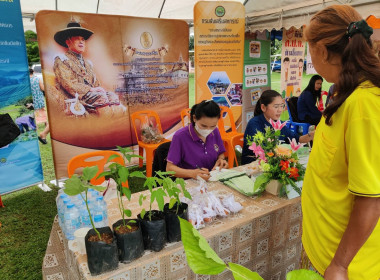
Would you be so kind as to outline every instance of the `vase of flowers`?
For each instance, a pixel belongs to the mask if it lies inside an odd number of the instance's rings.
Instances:
[[[286,125],[286,122],[282,123],[279,121],[276,122],[270,119],[270,122],[273,128],[267,126],[264,133],[258,132],[252,137],[248,136],[247,140],[250,151],[251,149],[259,160],[263,173],[255,179],[255,186],[256,194],[259,194],[266,190],[275,195],[283,196],[287,193],[286,186],[289,185],[299,194],[301,194],[301,189],[297,184],[297,182],[302,181],[305,173],[305,168],[300,163],[296,151],[305,144],[297,143],[295,139],[289,139],[290,143],[290,148],[280,144],[281,129]],[[273,181],[275,180],[279,181],[277,185]]]

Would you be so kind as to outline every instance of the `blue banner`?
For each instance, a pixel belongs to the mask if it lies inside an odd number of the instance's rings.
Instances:
[[[9,113],[12,118],[19,127],[21,132],[20,136],[7,146],[0,149],[0,194],[11,192],[37,183],[43,180],[42,168],[33,110],[30,110],[28,103],[32,103],[32,96],[31,92],[27,59],[20,4],[20,0],[1,0],[0,5],[1,16],[0,19],[0,114]]]

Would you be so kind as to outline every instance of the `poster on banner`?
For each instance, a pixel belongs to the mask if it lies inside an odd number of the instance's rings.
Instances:
[[[0,114],[9,114],[14,122],[18,125],[21,133],[13,142],[4,147],[0,148],[0,194],[11,192],[43,181],[42,167],[36,130],[36,123],[34,118],[32,92],[31,92],[23,26],[20,4],[19,0],[12,1],[0,1],[0,8],[2,15],[0,21]]]
[[[303,70],[305,51],[305,41],[302,28],[298,29],[292,27],[287,30],[284,27],[283,34],[282,45],[281,86],[281,93],[283,97],[299,96],[302,91],[302,80]]]
[[[313,74],[311,75],[318,74],[315,69],[312,62],[310,52],[309,47],[307,47],[307,51],[306,64],[306,74],[308,75]]]
[[[189,36],[187,23],[179,20],[154,19],[131,17],[51,11],[40,11],[36,18],[38,35],[49,113],[56,178],[67,176],[66,166],[69,160],[76,155],[95,150],[114,149],[118,146],[132,146],[137,144],[130,116],[134,112],[144,110],[153,110],[159,115],[165,138],[181,127],[179,111],[188,107],[188,44]]]
[[[242,119],[242,130],[244,131],[246,126],[251,118],[255,115],[253,113],[258,100],[261,96],[262,92],[270,88],[271,81],[270,80],[270,73],[268,70],[270,66],[270,43],[269,33],[266,31],[261,32],[258,31],[254,32],[246,32],[245,35],[244,69],[243,100],[242,113],[244,117]],[[255,52],[255,56],[251,54]]]
[[[243,4],[236,2],[222,1],[224,2],[198,1],[194,7],[194,34],[195,56],[195,87],[196,103],[203,100],[212,99],[220,105],[227,106],[232,110],[236,126],[240,131],[243,82],[244,29],[245,27],[245,10]],[[227,126],[230,120],[226,120]]]

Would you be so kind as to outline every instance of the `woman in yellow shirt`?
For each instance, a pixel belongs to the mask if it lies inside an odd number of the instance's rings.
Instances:
[[[303,245],[307,256],[316,270],[328,280],[352,279],[357,280],[378,280],[380,276],[380,158],[379,140],[380,136],[380,59],[374,54],[370,38],[372,30],[356,11],[348,5],[332,5],[314,15],[305,31],[313,64],[317,72],[329,82],[336,85],[333,100],[325,110],[315,133],[313,149],[310,156],[304,181],[302,197],[303,221]]]

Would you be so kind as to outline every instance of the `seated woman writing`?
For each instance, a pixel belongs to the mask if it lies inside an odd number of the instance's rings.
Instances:
[[[318,110],[317,103],[319,103],[321,98],[323,78],[318,75],[314,75],[310,80],[308,85],[298,98],[297,104],[297,108],[298,118],[301,122],[308,123],[313,125],[317,125],[321,119],[322,113]]]
[[[225,148],[217,126],[220,115],[220,107],[213,100],[207,100],[193,106],[190,114],[191,124],[179,130],[174,134],[167,157],[167,171],[174,171],[176,177],[189,178],[196,178],[199,176],[207,181],[210,176],[209,171],[217,167],[224,168],[228,168],[228,164],[224,157]]]
[[[256,159],[254,155],[252,150],[250,150],[247,141],[247,136],[253,137],[259,131],[265,134],[265,127],[272,127],[269,121],[271,118],[274,122],[280,119],[281,114],[285,107],[283,98],[279,93],[273,90],[265,90],[262,94],[257,103],[255,108],[254,115],[255,117],[250,120],[247,125],[244,135],[244,144],[243,146],[241,164],[248,164]],[[284,126],[281,130],[280,140],[288,142],[288,138],[292,139],[295,138],[297,142],[306,143],[312,140],[315,132],[311,132],[305,135],[300,136],[297,134],[291,131],[288,127]]]

